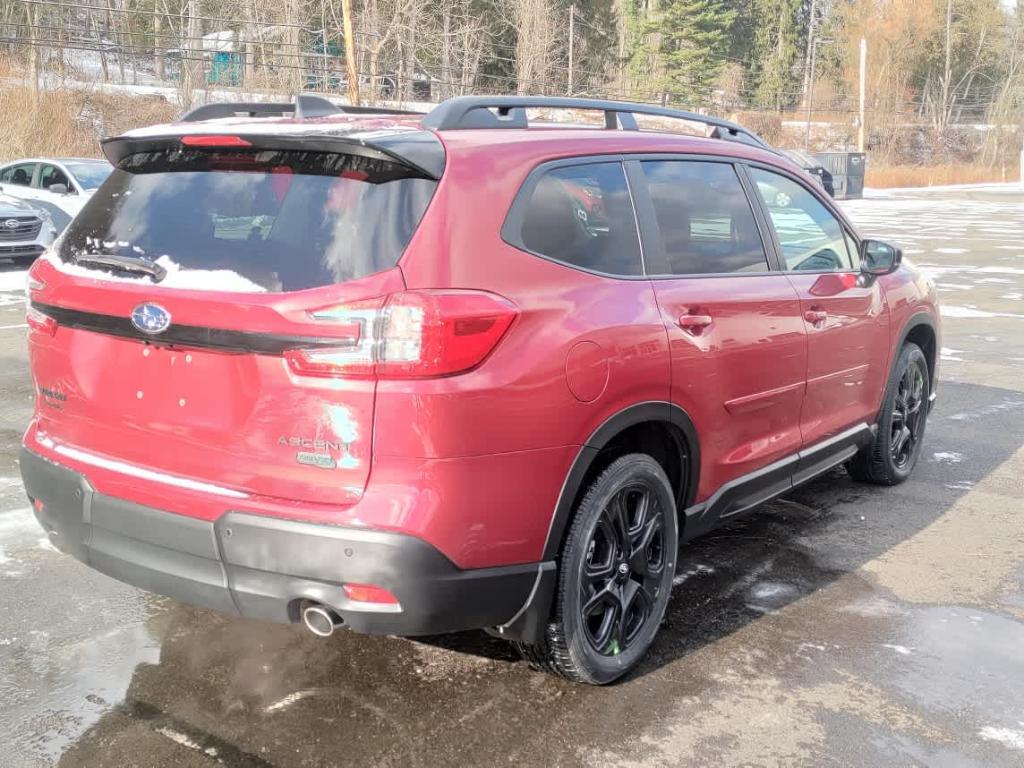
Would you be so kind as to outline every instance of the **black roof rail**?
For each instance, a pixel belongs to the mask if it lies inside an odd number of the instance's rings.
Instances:
[[[423,113],[397,109],[362,106],[338,105],[320,96],[299,93],[294,103],[252,102],[235,102],[209,103],[193,109],[180,118],[180,122],[192,122],[231,117],[268,117],[293,116],[297,118],[306,118],[321,117],[338,114],[379,114],[412,115]]]
[[[452,130],[482,128],[527,128],[529,124],[525,109],[531,108],[575,109],[604,112],[606,129],[640,130],[634,115],[648,115],[701,123],[712,127],[711,138],[735,141],[768,149],[773,148],[758,135],[738,124],[722,119],[691,112],[644,104],[585,98],[530,96],[459,96],[444,101],[427,114],[422,123],[425,127],[437,130]]]

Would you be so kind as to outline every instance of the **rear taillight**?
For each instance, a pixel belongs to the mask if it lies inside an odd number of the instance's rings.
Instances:
[[[340,333],[338,346],[289,350],[285,355],[291,368],[300,375],[394,378],[423,378],[445,376],[463,372],[480,364],[496,346],[517,315],[515,306],[501,297],[486,292],[457,290],[422,290],[396,293],[383,300],[322,309],[309,314],[314,320],[333,324]]]
[[[30,329],[52,337],[56,334],[58,324],[56,320],[34,308],[29,301],[26,310],[26,322]]]

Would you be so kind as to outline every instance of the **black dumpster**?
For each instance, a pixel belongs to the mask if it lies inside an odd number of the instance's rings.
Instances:
[[[832,176],[835,199],[854,199],[863,197],[865,170],[867,157],[865,153],[859,152],[819,152],[814,156]]]

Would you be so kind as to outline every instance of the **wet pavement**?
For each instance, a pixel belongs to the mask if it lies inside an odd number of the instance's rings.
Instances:
[[[31,515],[17,479],[16,447],[32,403],[23,345],[21,275],[0,267],[0,766],[115,766],[554,765],[1019,766],[1024,764],[1024,204],[1024,195],[946,193],[845,203],[863,230],[903,244],[909,257],[936,275],[945,316],[940,390],[921,461],[911,481],[890,490],[854,484],[841,469],[684,548],[666,621],[646,665],[620,685],[603,689],[576,686],[532,672],[501,642],[476,632],[419,642],[342,633],[323,641],[295,628],[221,617],[121,585],[52,550]]]

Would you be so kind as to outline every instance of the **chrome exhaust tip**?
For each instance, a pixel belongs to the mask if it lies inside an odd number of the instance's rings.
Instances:
[[[309,604],[302,611],[302,620],[307,629],[312,633],[320,637],[329,637],[343,623],[340,617],[331,609],[319,604]]]

